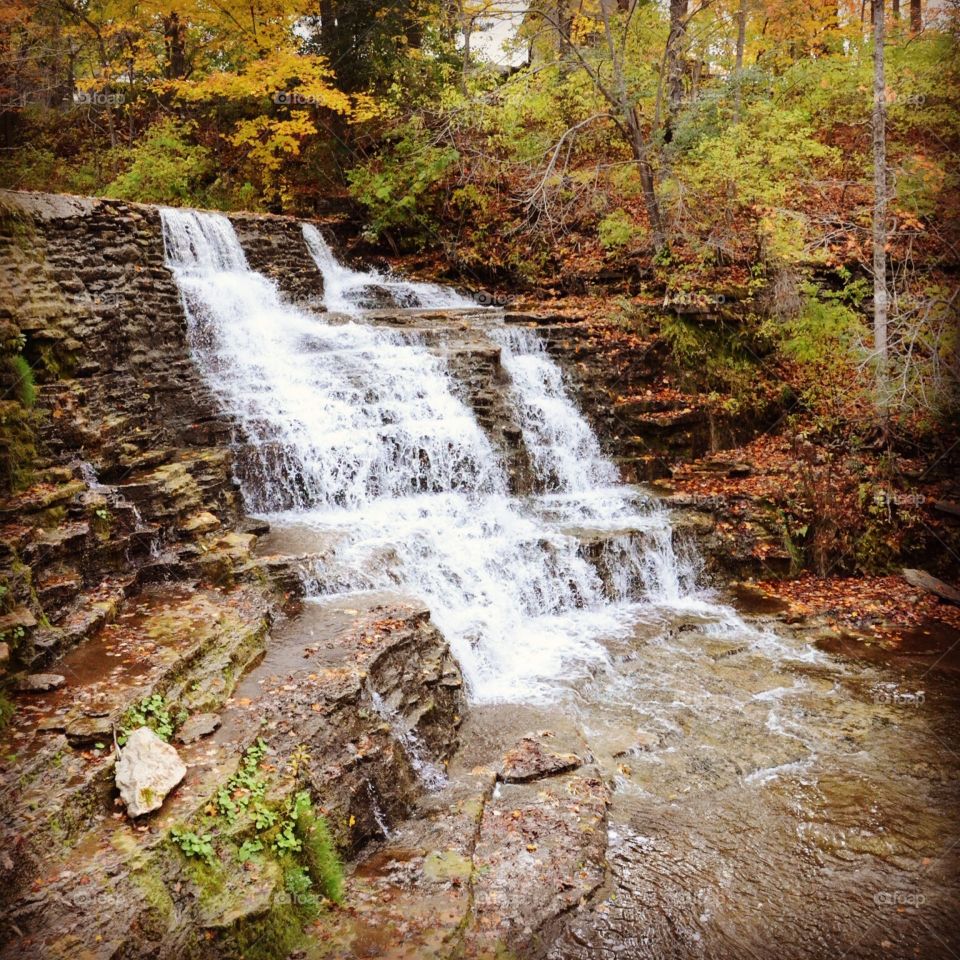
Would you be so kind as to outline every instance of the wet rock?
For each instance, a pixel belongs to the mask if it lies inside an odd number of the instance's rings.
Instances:
[[[66,684],[66,679],[63,675],[50,673],[28,674],[16,681],[15,687],[19,692],[38,693],[54,691]]]
[[[180,525],[180,531],[190,536],[197,536],[211,532],[219,528],[221,524],[218,518],[208,511],[200,511],[190,517]]]
[[[506,783],[521,783],[571,771],[581,766],[584,761],[575,753],[555,752],[547,741],[550,733],[531,735],[522,738],[518,744],[504,755],[498,777]]]
[[[175,748],[162,740],[149,727],[140,727],[129,735],[116,767],[115,777],[121,798],[126,806],[128,815],[134,818],[159,809],[167,795],[185,777],[187,768],[181,760]]]
[[[4,616],[0,617],[0,634],[13,630],[23,630],[33,628],[37,623],[36,618],[32,612],[26,607],[21,607]]]
[[[259,537],[269,534],[271,528],[269,522],[265,520],[254,518],[248,518],[240,523],[237,529],[242,533],[246,533],[255,535]]]
[[[100,742],[106,744],[112,741],[113,725],[109,716],[85,716],[73,720],[67,723],[64,728],[68,743],[74,747],[81,747]]]
[[[541,783],[505,784],[485,806],[474,856],[474,920],[464,939],[471,946],[506,944],[516,956],[529,956],[534,943],[551,942],[567,912],[599,888],[605,878],[606,821],[609,792],[594,769],[588,775],[570,774]]]
[[[190,717],[182,726],[178,732],[176,738],[181,744],[190,744],[213,733],[219,728],[221,721],[218,715],[211,713],[201,713]]]
[[[650,732],[639,729],[635,732],[634,739],[634,743],[627,749],[614,753],[614,758],[619,759],[624,758],[659,749],[662,744],[662,740],[660,736]]]

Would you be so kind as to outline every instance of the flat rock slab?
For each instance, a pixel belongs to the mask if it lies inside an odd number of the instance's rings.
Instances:
[[[192,716],[186,720],[178,732],[176,738],[179,743],[190,744],[215,732],[221,724],[221,718],[215,713],[201,713]]]
[[[569,774],[545,782],[501,785],[485,807],[474,854],[473,921],[465,940],[475,946],[506,945],[516,956],[527,956],[537,942],[549,942],[557,931],[551,927],[599,887],[605,879],[606,820],[609,792],[596,770],[589,768],[589,775]]]
[[[504,754],[498,775],[501,780],[507,783],[522,783],[568,772],[579,768],[584,762],[580,756],[571,752],[559,752],[551,741],[551,734],[545,732],[540,734],[531,734],[522,738],[517,745]]]
[[[49,673],[39,673],[25,676],[16,681],[15,687],[18,692],[39,693],[57,690],[67,682],[64,675]]]
[[[110,716],[90,716],[74,719],[65,725],[65,732],[68,742],[72,746],[84,746],[89,744],[101,742],[106,745],[112,743],[113,725]]]
[[[0,633],[4,633],[10,630],[18,628],[25,629],[33,628],[37,625],[37,621],[32,611],[25,607],[20,607],[0,618]]]

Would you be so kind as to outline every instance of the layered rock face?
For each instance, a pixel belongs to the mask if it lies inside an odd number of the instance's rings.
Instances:
[[[190,358],[183,307],[165,260],[160,217],[156,208],[82,198],[7,193],[0,196],[0,320],[4,397],[2,445],[13,490],[0,500],[0,625],[5,714],[10,700],[16,711],[1,733],[0,804],[3,818],[0,912],[2,955],[56,957],[87,950],[91,956],[245,955],[261,939],[265,956],[277,956],[311,912],[310,904],[286,895],[293,875],[322,894],[324,868],[314,859],[314,822],[324,813],[335,846],[347,854],[381,833],[380,817],[403,818],[425,788],[425,771],[439,770],[455,748],[463,701],[459,670],[425,609],[401,597],[388,597],[332,612],[308,631],[296,616],[308,558],[272,555],[257,544],[268,525],[246,519],[234,477],[234,427],[221,413]],[[128,821],[115,786],[115,743],[144,725],[175,745],[188,774],[156,811]],[[323,290],[296,221],[240,216],[235,219],[251,266],[274,278],[289,296],[308,301]],[[217,857],[208,854],[208,837],[216,837]]]

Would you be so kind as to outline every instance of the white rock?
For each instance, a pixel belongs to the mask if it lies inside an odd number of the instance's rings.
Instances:
[[[181,760],[175,748],[161,739],[149,728],[144,726],[133,731],[129,736],[116,766],[115,780],[130,817],[137,817],[160,808],[166,796],[184,777],[187,769]]]

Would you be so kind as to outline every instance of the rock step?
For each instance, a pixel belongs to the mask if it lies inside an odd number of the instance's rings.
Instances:
[[[439,761],[453,752],[462,704],[462,680],[445,644],[423,608],[390,595],[343,598],[309,608],[302,622],[285,625],[268,645],[265,659],[245,676],[224,709],[217,732],[181,749],[188,776],[158,811],[132,826],[119,814],[109,817],[110,761],[101,761],[104,811],[68,849],[50,843],[34,853],[40,883],[8,906],[0,923],[15,924],[0,957],[69,957],[76,942],[103,943],[127,956],[180,955],[186,942],[229,955],[245,937],[254,937],[263,917],[303,923],[282,896],[285,880],[268,848],[244,870],[235,869],[239,846],[259,830],[248,815],[230,823],[221,813],[221,789],[237,771],[242,753],[261,737],[268,751],[258,769],[270,804],[281,811],[298,789],[309,788],[317,807],[323,808],[342,848],[351,849],[378,831],[370,797],[375,790],[392,816],[404,817],[423,788],[413,758],[414,743]],[[191,829],[211,842],[210,866],[199,870],[173,846],[171,829]],[[145,942],[140,931],[147,923],[157,934]],[[158,908],[171,921],[156,927]],[[216,889],[206,886],[209,875],[220,877]]]

